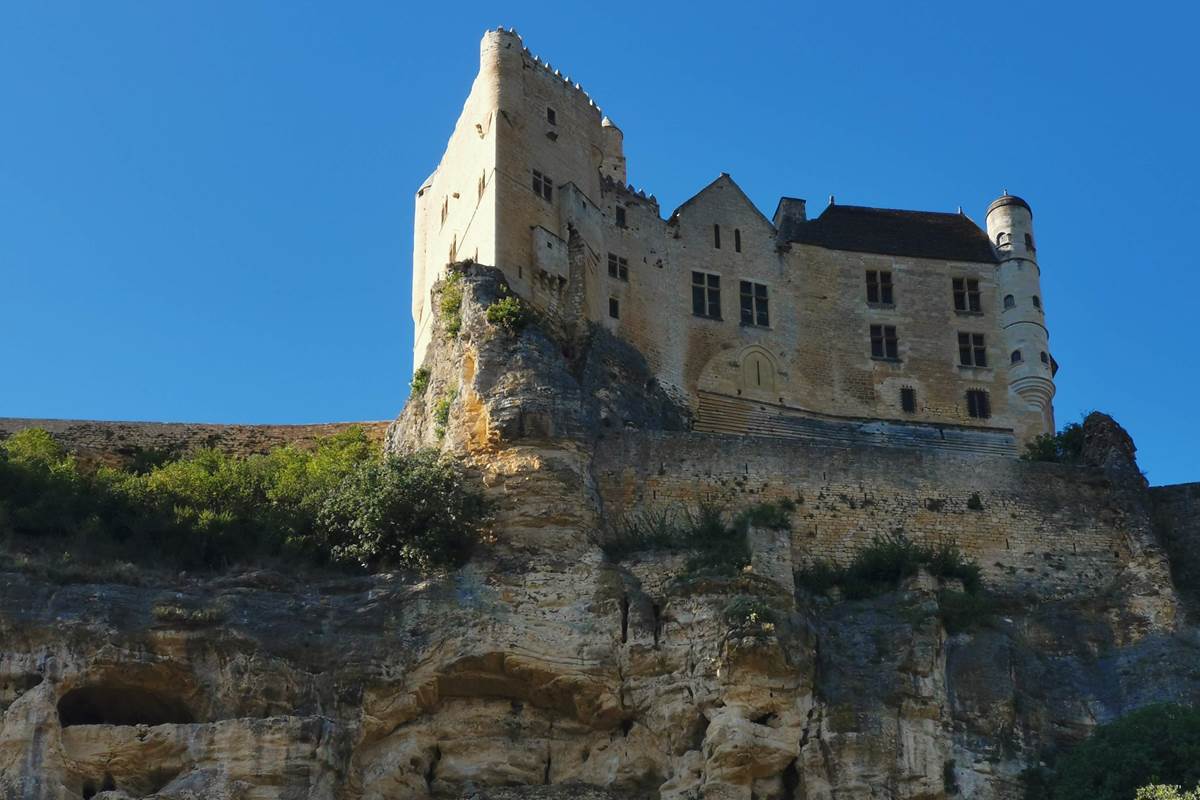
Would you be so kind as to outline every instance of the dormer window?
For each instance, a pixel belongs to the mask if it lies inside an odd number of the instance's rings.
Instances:
[[[548,124],[552,125],[556,125],[556,113],[554,109],[550,107],[547,107],[546,112],[546,117]]]

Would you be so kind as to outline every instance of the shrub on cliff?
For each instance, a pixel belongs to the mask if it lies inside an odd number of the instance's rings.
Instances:
[[[319,536],[334,560],[355,562],[363,566],[402,566],[421,570],[460,565],[468,558],[487,508],[483,496],[468,488],[457,465],[433,452],[427,451],[413,455],[365,462],[354,469],[323,502],[318,517]]]
[[[443,326],[447,334],[451,337],[456,337],[461,329],[462,322],[461,315],[461,309],[463,297],[462,272],[451,270],[442,283],[439,310]]]
[[[840,567],[819,559],[796,573],[796,584],[816,594],[823,594],[837,585],[849,599],[862,599],[893,590],[904,580],[915,575],[922,566],[935,577],[961,580],[967,593],[974,594],[981,588],[981,571],[978,565],[966,558],[955,542],[943,542],[936,545],[925,545],[914,542],[900,531],[874,537],[871,542],[857,552],[848,565]]]
[[[509,295],[489,305],[485,312],[488,322],[505,330],[509,335],[519,333],[531,320],[531,314],[529,310],[519,298]]]
[[[1025,453],[1021,456],[1023,460],[1076,464],[1081,463],[1084,443],[1084,429],[1080,423],[1070,423],[1057,433],[1040,435],[1027,444]]]
[[[1043,773],[1027,781],[1029,800],[1130,800],[1141,787],[1153,784],[1196,786],[1200,781],[1200,709],[1160,703],[1134,711],[1109,724],[1097,727],[1090,737],[1058,759],[1055,769],[1047,776]]]
[[[184,568],[219,568],[233,563],[279,557],[317,561],[350,561],[369,565],[377,561],[421,567],[452,562],[463,534],[450,523],[468,527],[478,520],[470,511],[481,501],[463,485],[452,465],[436,463],[434,456],[386,460],[361,429],[353,428],[320,441],[311,451],[289,446],[243,458],[208,449],[139,472],[107,468],[84,470],[43,431],[24,431],[0,444],[0,533],[20,536],[26,545],[76,553],[82,563],[112,558]],[[427,503],[444,503],[441,515],[408,518],[418,506],[402,502],[412,486],[425,493]],[[378,491],[377,505],[360,505],[361,519],[348,513],[355,492]],[[412,531],[406,525],[432,523],[429,531]],[[388,520],[388,513],[409,515],[401,520]]]
[[[622,517],[611,527],[600,546],[611,561],[620,561],[637,552],[691,552],[686,568],[692,572],[731,574],[739,571],[751,562],[746,537],[746,512],[729,522],[724,508],[711,502],[701,502],[695,512],[682,507],[665,507],[648,509]]]

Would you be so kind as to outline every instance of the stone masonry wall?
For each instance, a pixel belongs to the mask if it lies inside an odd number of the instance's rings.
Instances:
[[[676,504],[693,507],[703,499],[727,503],[732,510],[763,501],[795,500],[798,507],[792,516],[792,561],[798,568],[819,558],[845,563],[874,536],[899,531],[924,543],[953,540],[982,566],[987,583],[1014,592],[1034,592],[1043,597],[1090,593],[1114,581],[1133,559],[1143,556],[1145,521],[1113,498],[1112,485],[1099,469],[1023,462],[1012,458],[867,447],[841,448],[797,444],[762,438],[713,435],[630,432],[599,444],[593,473],[609,519],[639,509]]]
[[[84,459],[110,463],[124,461],[143,451],[182,453],[201,447],[215,447],[230,454],[245,455],[268,452],[272,448],[287,444],[310,446],[316,441],[354,426],[362,427],[371,441],[382,442],[389,422],[332,423],[292,425],[232,425],[210,424],[0,418],[0,440],[27,428],[44,428],[66,449]]]
[[[1150,490],[1153,509],[1155,528],[1170,556],[1172,576],[1177,587],[1194,601],[1200,601],[1200,482],[1156,487]]]

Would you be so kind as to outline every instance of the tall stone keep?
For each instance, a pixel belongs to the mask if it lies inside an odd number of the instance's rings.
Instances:
[[[997,277],[1000,323],[1007,350],[1009,391],[1022,402],[1039,412],[1043,420],[1042,430],[1054,431],[1054,422],[1052,400],[1055,393],[1054,375],[1058,366],[1050,354],[1040,283],[1040,268],[1037,261],[1031,207],[1022,198],[1006,193],[988,206],[986,218],[987,230],[998,255]]]

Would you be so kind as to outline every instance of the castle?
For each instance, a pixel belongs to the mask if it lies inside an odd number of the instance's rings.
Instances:
[[[1053,432],[1054,360],[1050,354],[1029,204],[1007,192],[986,209],[986,233],[962,213],[915,212],[830,204],[818,217],[809,218],[804,200],[784,196],[768,220],[725,172],[664,219],[656,198],[627,184],[622,132],[578,85],[530,52],[514,30],[496,29],[482,38],[480,68],[440,163],[416,194],[413,268],[414,366],[422,364],[431,341],[432,289],[452,262],[468,259],[499,267],[516,294],[566,326],[590,323],[605,327],[641,351],[664,390],[690,411],[697,431],[791,433],[871,428],[898,441],[928,440],[1008,454],[1039,434]]]

